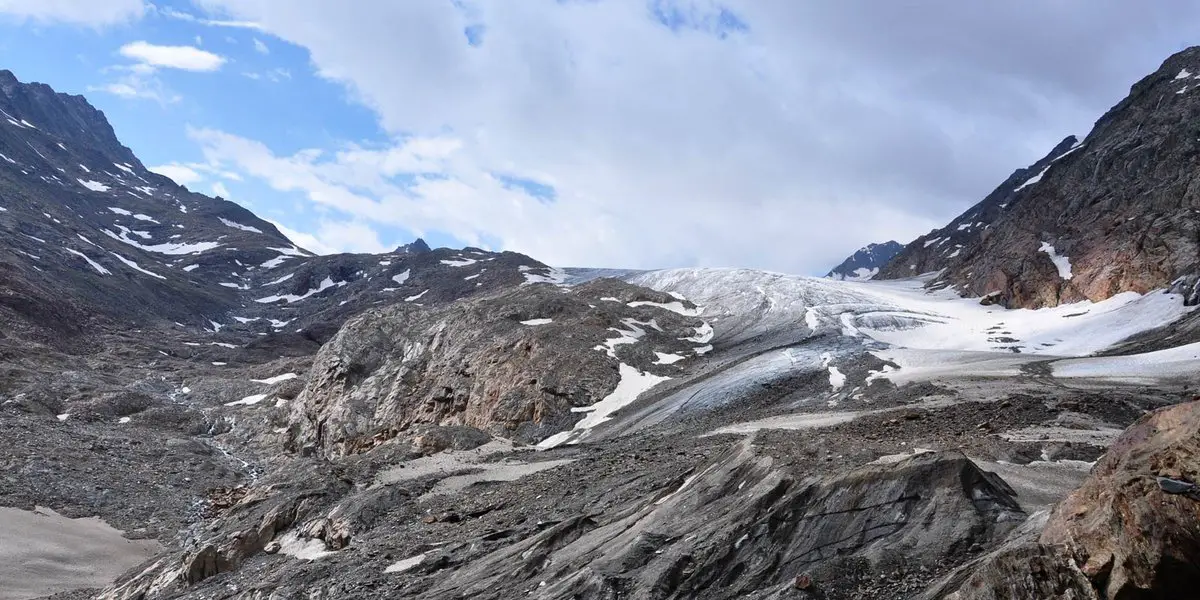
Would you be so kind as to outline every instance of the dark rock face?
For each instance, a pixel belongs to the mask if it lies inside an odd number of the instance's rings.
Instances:
[[[889,241],[879,244],[873,243],[857,251],[828,273],[825,277],[842,280],[848,279],[861,280],[871,279],[894,257],[905,248],[897,241]]]
[[[941,270],[937,283],[954,286],[965,295],[980,296],[999,290],[1006,307],[1040,307],[1086,299],[1100,300],[1124,291],[1146,292],[1170,286],[1178,277],[1195,274],[1200,266],[1200,233],[1196,216],[1200,210],[1200,185],[1196,176],[1200,158],[1200,79],[1200,48],[1190,48],[1167,59],[1159,70],[1133,85],[1129,96],[1104,115],[1078,147],[1070,137],[1028,170],[1018,171],[988,197],[949,225],[915,240],[882,271],[879,277],[894,278]]]
[[[1078,143],[1074,136],[1068,136],[1045,156],[1030,166],[1016,170],[984,199],[946,226],[918,238],[906,246],[882,267],[877,279],[902,278],[941,270],[952,261],[960,260],[964,262],[970,259],[970,246],[986,236],[1019,194],[1025,194],[1029,186],[1021,187],[1028,181],[1043,171]]]

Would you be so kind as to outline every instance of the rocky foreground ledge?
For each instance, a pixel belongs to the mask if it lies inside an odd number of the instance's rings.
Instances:
[[[963,568],[924,595],[922,599],[982,600],[1028,598],[1117,599],[1184,598],[1187,590],[1197,591],[1200,584],[1200,494],[1192,482],[1200,481],[1200,400],[1157,410],[1145,416],[1124,433],[1094,467],[1088,479],[1053,510],[1041,531],[1031,528],[1000,549]]]

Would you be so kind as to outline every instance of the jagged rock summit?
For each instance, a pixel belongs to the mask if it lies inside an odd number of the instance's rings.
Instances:
[[[1143,293],[1171,286],[1177,280],[1195,275],[1200,267],[1200,184],[1200,135],[1200,46],[1171,55],[1157,71],[1133,85],[1129,95],[1104,115],[1082,142],[1067,138],[1040,161],[1010,177],[988,197],[946,227],[917,238],[880,271],[879,278],[906,277],[927,272],[940,272],[934,284],[953,287],[966,296],[982,296],[997,292],[1003,306],[1038,308],[1083,300],[1102,300],[1124,291]]]
[[[868,280],[874,278],[885,265],[905,247],[895,240],[882,243],[872,243],[860,249],[828,273],[827,278],[842,280]]]

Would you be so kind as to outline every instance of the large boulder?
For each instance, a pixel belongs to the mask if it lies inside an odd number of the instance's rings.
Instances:
[[[1200,584],[1200,501],[1194,496],[1164,491],[1157,478],[1200,482],[1200,401],[1157,410],[1135,423],[1114,444],[1104,458],[1099,461],[1086,483],[1057,507],[1041,537],[1042,544],[1070,546],[1087,559],[1080,567],[1105,598],[1178,598],[1186,590],[1196,590]]]

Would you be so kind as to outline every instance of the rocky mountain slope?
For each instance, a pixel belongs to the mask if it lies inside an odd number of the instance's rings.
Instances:
[[[873,243],[861,248],[829,272],[825,277],[842,280],[864,280],[873,278],[884,266],[905,247],[894,240],[879,244]]]
[[[947,226],[917,239],[880,272],[880,278],[906,277],[925,272],[940,271],[934,285],[947,285],[971,297],[993,294],[1007,307],[1038,307],[1085,300],[1101,300],[1124,291],[1143,293],[1185,281],[1194,286],[1200,252],[1200,234],[1196,228],[1200,199],[1197,183],[1199,141],[1195,132],[1200,116],[1200,49],[1190,48],[1167,59],[1157,71],[1135,84],[1127,97],[1104,115],[1081,143],[1068,138],[1034,166],[1017,172],[980,203]]]
[[[46,85],[19,83],[9,71],[0,71],[0,263],[3,272],[0,311],[6,336],[70,349],[104,327],[152,326],[175,323],[183,329],[251,335],[319,328],[318,342],[329,338],[344,318],[394,297],[422,304],[437,304],[550,275],[545,265],[519,255],[473,251],[431,250],[420,240],[384,256],[317,256],[295,246],[272,225],[235,203],[194,193],[147,169],[118,140],[103,115],[81,97],[56,93]]]
[[[1176,597],[1194,588],[1197,544],[1195,412],[1194,398],[1200,363],[1190,289],[1110,297],[1038,310],[983,305],[931,277],[851,282],[740,269],[557,270],[520,254],[429,248],[419,241],[388,254],[311,256],[239,206],[193,193],[144,170],[83,100],[9,81],[0,132],[1,227],[0,260],[7,270],[0,332],[0,597],[70,600],[419,598],[668,599],[1127,597]],[[1002,226],[1040,184],[1055,181],[1089,145],[1068,140],[1047,158],[1008,180],[957,233],[965,251],[979,231]],[[959,258],[935,243],[912,272]],[[1146,190],[1162,183],[1139,171]]]

